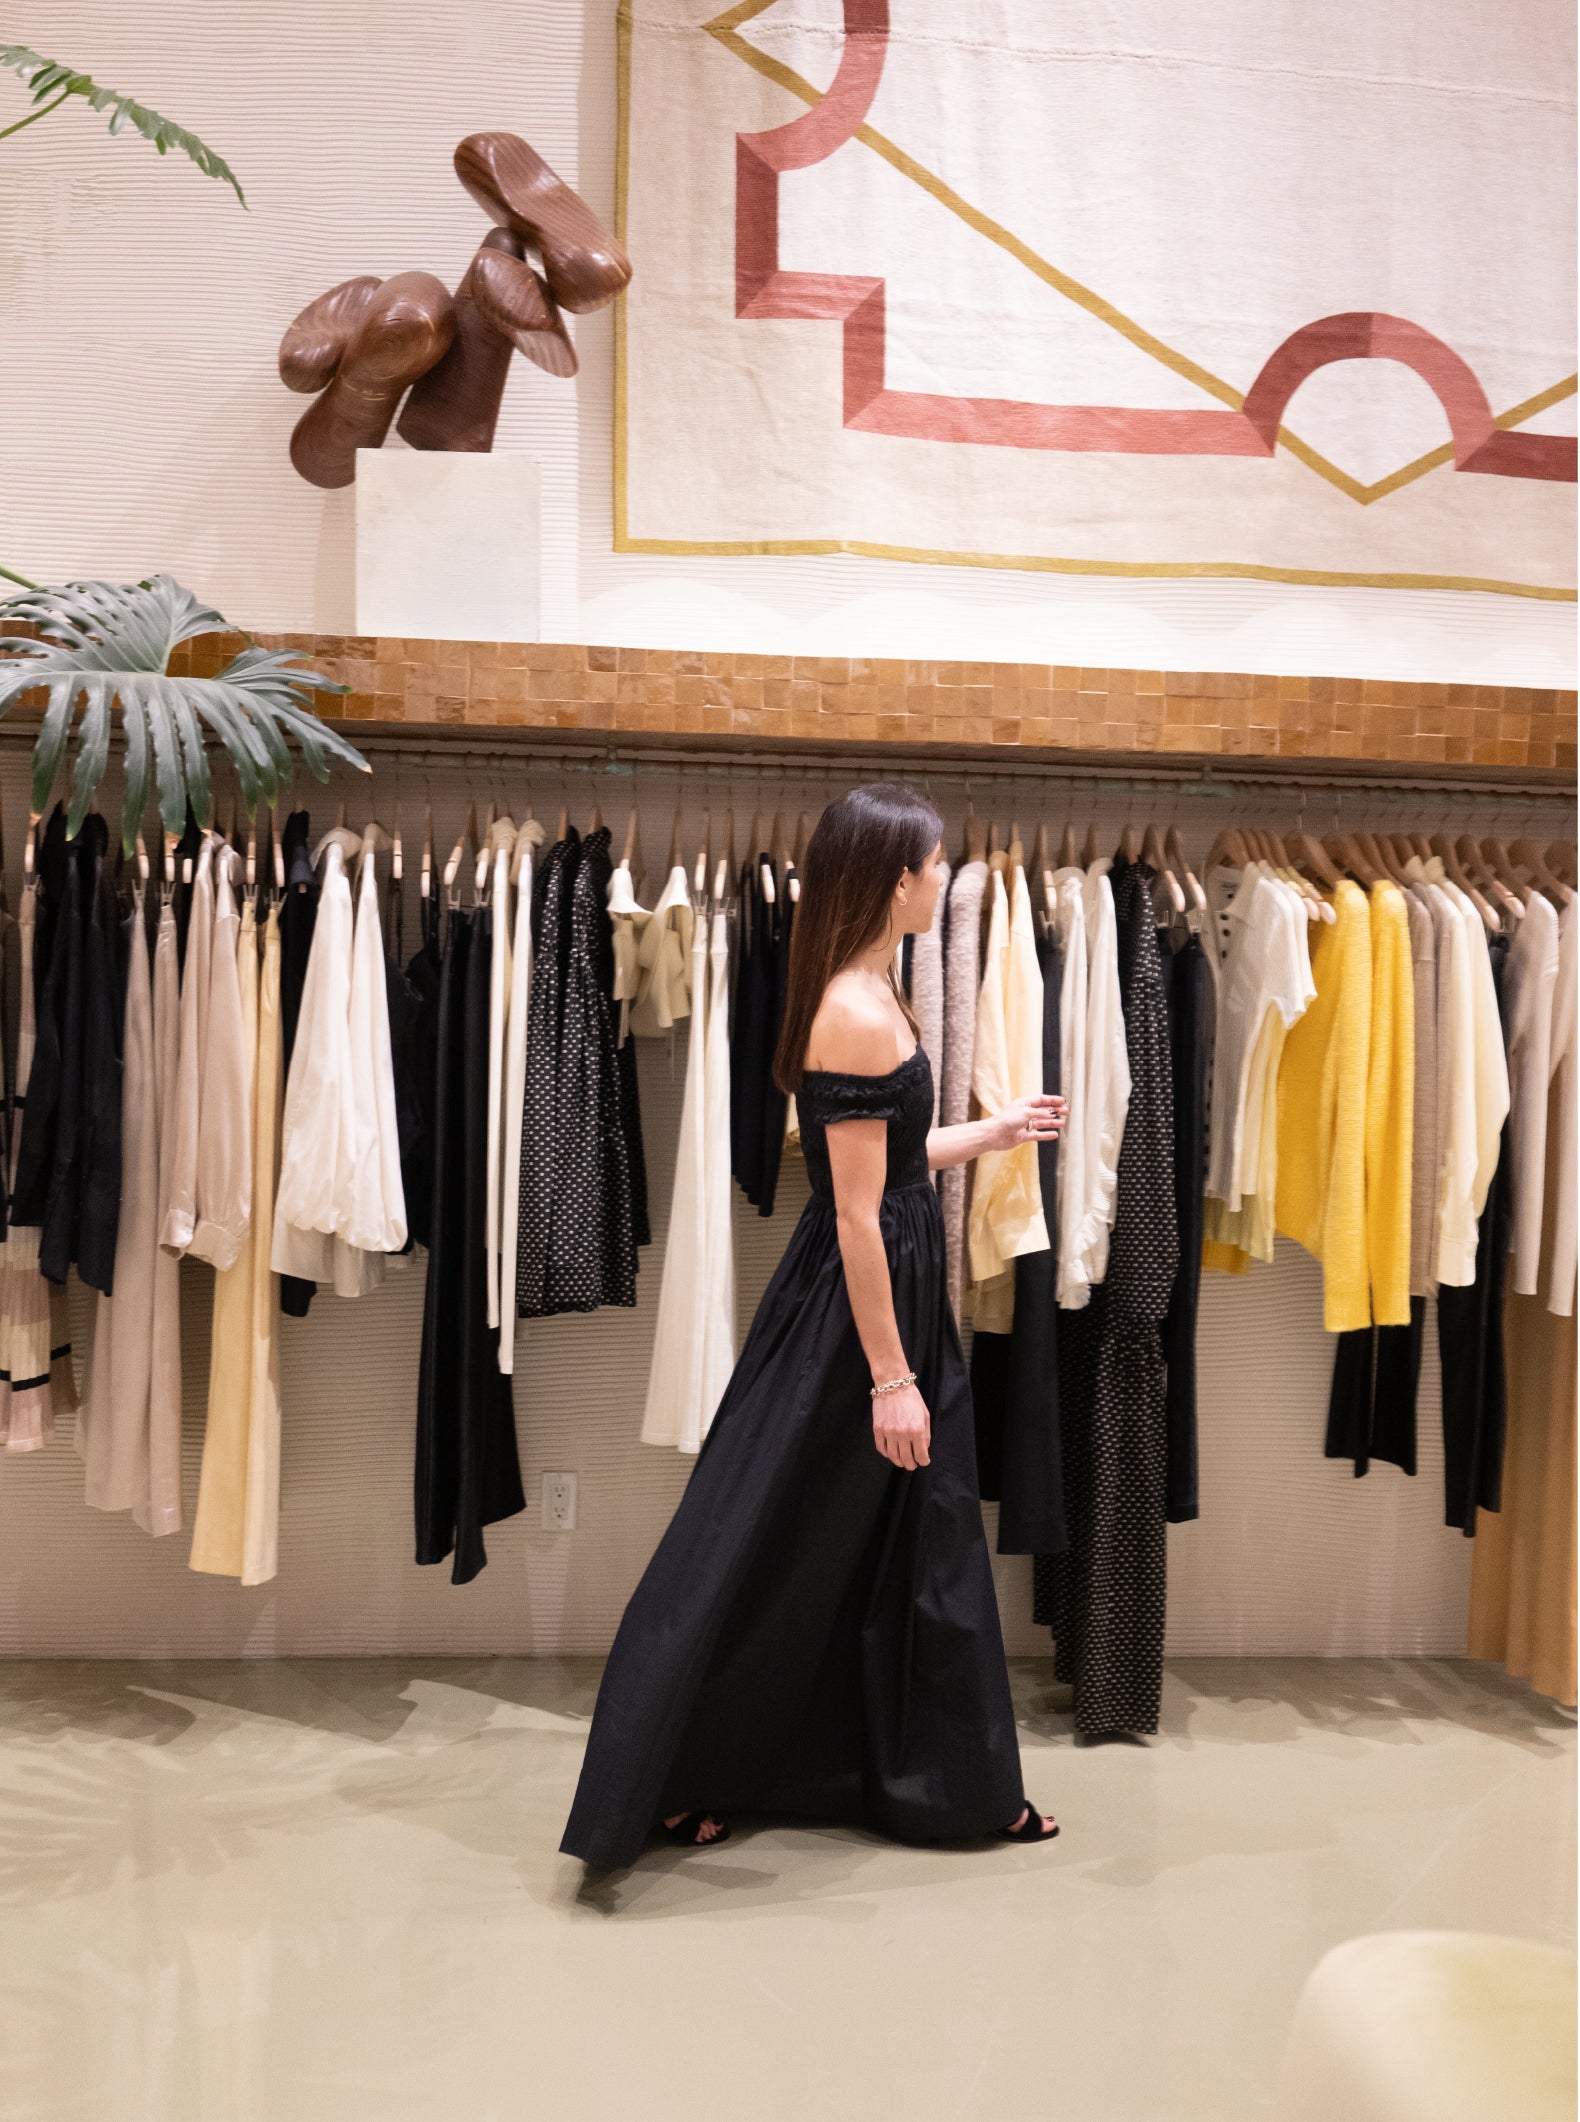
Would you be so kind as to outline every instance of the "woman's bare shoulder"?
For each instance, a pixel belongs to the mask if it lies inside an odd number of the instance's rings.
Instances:
[[[842,1074],[882,1076],[895,1067],[896,1033],[894,1015],[881,998],[863,984],[836,976],[825,992],[813,1022],[808,1043],[808,1068]]]

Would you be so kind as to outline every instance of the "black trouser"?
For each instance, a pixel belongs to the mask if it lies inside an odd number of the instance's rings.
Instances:
[[[1499,1510],[1506,1417],[1503,1308],[1510,1221],[1510,1137],[1505,1122],[1497,1165],[1479,1221],[1475,1278],[1469,1286],[1439,1288],[1437,1298],[1445,1468],[1445,1523],[1473,1537],[1478,1509]],[[1415,1472],[1415,1400],[1424,1300],[1411,1298],[1411,1327],[1376,1329],[1340,1336],[1331,1394],[1326,1455],[1354,1458],[1356,1474],[1365,1473],[1369,1457],[1385,1460]],[[1488,948],[1501,1014],[1507,940],[1499,937]]]
[[[1326,1457],[1352,1459],[1357,1477],[1366,1474],[1373,1459],[1398,1466],[1409,1476],[1416,1473],[1416,1406],[1423,1342],[1425,1298],[1410,1298],[1410,1324],[1350,1331],[1338,1336],[1325,1443]]]

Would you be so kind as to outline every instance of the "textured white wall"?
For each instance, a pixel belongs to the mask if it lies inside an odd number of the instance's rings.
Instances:
[[[282,1322],[283,1447],[279,1577],[253,1589],[187,1569],[188,1531],[153,1542],[126,1520],[87,1509],[68,1424],[43,1453],[0,1457],[0,1655],[102,1656],[601,1652],[679,1496],[689,1462],[638,1443],[673,1170],[685,1055],[647,1042],[639,1047],[643,1120],[657,1242],[642,1255],[638,1306],[521,1327],[514,1396],[529,1512],[488,1532],[489,1567],[467,1588],[411,1561],[414,1411],[424,1269],[412,1264],[355,1304],[320,1296],[306,1322]],[[1206,1276],[1199,1342],[1202,1518],[1170,1532],[1170,1647],[1179,1654],[1451,1655],[1464,1649],[1469,1543],[1444,1527],[1435,1335],[1430,1332],[1420,1400],[1420,1473],[1413,1481],[1383,1466],[1363,1481],[1320,1456],[1333,1344],[1321,1329],[1320,1274],[1300,1251],[1282,1240],[1277,1264],[1242,1281]],[[815,808],[824,784],[643,779],[643,846],[662,855],[680,801],[688,843],[699,833],[703,803]],[[211,1272],[192,1264],[183,1269],[186,1376],[184,1496],[188,1521],[196,1499],[207,1369]],[[788,1164],[777,1215],[766,1223],[737,1200],[740,1323],[743,1331],[805,1195],[800,1166]],[[392,769],[380,811],[400,788],[407,821],[430,792],[444,845],[458,828],[460,771],[436,766],[426,780]],[[1029,1623],[1029,1564],[998,1563],[1007,1641],[1018,1650],[1047,1645]],[[538,1529],[538,1495],[545,1470],[579,1474],[580,1525],[568,1535]],[[1085,824],[1090,797],[1046,788],[1039,806],[1029,787],[999,798],[999,814]],[[20,758],[0,755],[0,792],[14,868],[25,813]],[[1157,797],[1199,852],[1229,806]],[[1411,815],[1458,830],[1478,820],[1466,803],[1420,799]],[[563,800],[559,775],[543,771],[528,788],[541,818]],[[932,790],[953,822],[963,811],[961,786],[940,777]],[[1109,845],[1125,798],[1110,792],[1095,811]],[[494,789],[518,806],[524,792],[519,769],[495,777]],[[79,1346],[92,1314],[77,1292]],[[1365,824],[1367,811],[1347,803],[1345,820]],[[1547,805],[1542,822],[1559,830],[1559,806]]]
[[[286,439],[303,405],[277,382],[273,357],[283,325],[311,296],[350,273],[420,267],[457,277],[481,227],[449,166],[455,141],[484,126],[521,131],[605,214],[612,210],[615,121],[614,0],[337,0],[236,0],[220,9],[185,0],[30,0],[6,30],[188,125],[232,163],[249,194],[248,214],[220,187],[135,140],[106,140],[101,122],[75,106],[0,145],[0,562],[42,580],[171,569],[242,625],[337,632],[352,628],[351,496],[310,489],[287,466]],[[1262,670],[1553,686],[1573,683],[1574,607],[1455,593],[1320,590],[1244,582],[1107,582],[834,558],[663,558],[610,553],[611,318],[608,312],[574,324],[584,367],[571,387],[516,362],[498,446],[537,457],[544,476],[543,638],[781,652],[937,656],[1127,667]],[[0,125],[25,109],[20,89],[0,84]]]

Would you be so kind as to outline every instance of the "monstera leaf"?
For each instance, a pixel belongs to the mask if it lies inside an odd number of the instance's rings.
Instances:
[[[40,687],[46,694],[44,722],[34,753],[32,808],[41,813],[75,738],[67,832],[75,835],[107,768],[115,703],[119,702],[125,749],[123,839],[129,854],[153,779],[165,830],[182,831],[189,797],[200,824],[210,823],[212,802],[203,730],[211,729],[233,764],[248,808],[273,800],[291,770],[291,738],[316,778],[327,779],[331,758],[368,771],[367,761],[308,707],[311,692],[343,693],[350,689],[300,664],[296,651],[270,652],[249,644],[214,678],[171,676],[167,667],[177,645],[205,633],[231,631],[227,621],[166,574],[135,585],[87,581],[31,591],[0,601],[0,615],[29,622],[42,639],[0,631],[0,715],[25,691]]]
[[[226,163],[196,136],[131,98],[96,83],[90,76],[19,45],[0,46],[0,65],[16,73],[31,91],[34,112],[0,131],[0,139],[30,126],[60,107],[71,96],[83,97],[93,111],[110,111],[109,132],[113,137],[128,126],[152,142],[162,156],[173,148],[186,155],[204,174],[230,185],[243,207],[245,201],[240,184]]]

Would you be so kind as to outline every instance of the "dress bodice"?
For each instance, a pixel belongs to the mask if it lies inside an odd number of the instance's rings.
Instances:
[[[927,1143],[933,1112],[931,1068],[925,1051],[919,1044],[908,1058],[886,1074],[874,1076],[805,1069],[796,1096],[803,1152],[813,1196],[831,1202],[833,1194],[826,1139],[828,1125],[847,1119],[882,1119],[888,1123],[885,1191],[928,1182]]]

